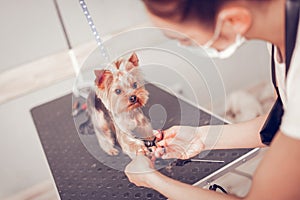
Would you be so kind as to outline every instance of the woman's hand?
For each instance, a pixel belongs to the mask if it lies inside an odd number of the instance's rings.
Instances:
[[[157,143],[158,148],[155,151],[155,157],[161,157],[164,159],[172,158],[185,159],[195,156],[201,152],[205,147],[204,143],[203,143],[205,132],[203,127],[176,126],[174,126],[164,131],[164,135],[163,140]]]
[[[125,171],[125,173],[129,180],[131,182],[138,186],[142,186],[152,188],[152,182],[153,178],[157,175],[157,171],[153,168],[153,164],[146,156],[142,155],[138,155],[126,166]]]
[[[200,153],[204,149],[204,145],[202,141],[205,132],[202,127],[174,126],[169,129],[164,131],[163,139],[157,143],[158,148],[154,149],[155,151],[155,156],[164,158],[162,159],[172,158],[187,159],[196,155]],[[159,180],[160,174],[153,168],[153,164],[150,159],[143,155],[138,155],[125,167],[125,173],[129,180],[138,186],[142,186],[152,188]],[[157,135],[158,138],[162,136]]]

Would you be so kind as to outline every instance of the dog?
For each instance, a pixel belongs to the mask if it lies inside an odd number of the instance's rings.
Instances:
[[[133,53],[129,59],[119,59],[111,65],[111,69],[94,70],[95,77],[95,90],[89,94],[87,102],[88,112],[91,118],[100,147],[109,155],[118,155],[119,151],[115,146],[116,140],[125,154],[132,158],[139,152],[144,152],[148,151],[143,142],[140,138],[148,138],[153,136],[153,130],[150,122],[141,109],[147,103],[149,96],[149,92],[145,89],[142,75],[139,69],[139,60],[136,53]]]
[[[231,94],[227,100],[226,109],[226,119],[227,119],[232,122],[242,122],[250,120],[255,118],[263,114],[263,110],[261,105],[259,101],[257,100],[255,96],[246,91],[242,90],[238,90]]]

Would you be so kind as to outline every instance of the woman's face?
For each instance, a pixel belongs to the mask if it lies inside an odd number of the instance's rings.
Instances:
[[[154,25],[160,28],[165,28],[173,30],[179,33],[177,34],[174,32],[164,31],[164,34],[171,39],[174,39],[179,41],[182,45],[189,46],[193,44],[195,41],[198,45],[202,45],[204,44],[211,39],[214,33],[214,28],[209,28],[206,26],[201,24],[199,21],[190,19],[191,20],[186,20],[182,23],[175,20],[170,20],[161,18],[156,16],[149,12],[148,13],[150,18]],[[222,37],[222,33],[220,37],[212,46],[218,50],[222,50],[228,46],[229,44],[233,42],[232,37],[231,38],[231,39]],[[226,25],[225,23],[224,26]]]

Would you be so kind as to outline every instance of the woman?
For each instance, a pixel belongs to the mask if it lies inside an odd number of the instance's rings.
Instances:
[[[244,199],[300,199],[300,191],[297,187],[300,183],[300,171],[297,165],[300,163],[300,107],[296,104],[300,103],[300,30],[298,30],[300,0],[175,0],[171,1],[165,0],[144,0],[147,9],[150,17],[157,26],[170,28],[185,34],[186,38],[173,38],[178,40],[184,45],[191,44],[189,37],[205,48],[209,56],[222,58],[230,56],[246,39],[258,39],[267,41],[273,44],[273,79],[278,98],[270,114],[241,124],[224,125],[220,138],[214,146],[205,143],[210,136],[208,131],[218,127],[211,126],[201,127],[173,127],[165,131],[165,136],[161,144],[166,147],[165,151],[157,150],[163,158],[188,158],[196,155],[204,149],[259,147],[270,144],[270,148],[254,175],[251,190]],[[140,155],[127,166],[125,171],[130,181],[137,185],[152,188],[171,199],[240,199],[237,197],[229,195],[224,195],[185,184],[171,179],[152,169],[151,162],[145,157]],[[184,133],[195,132],[194,137],[185,140]]]

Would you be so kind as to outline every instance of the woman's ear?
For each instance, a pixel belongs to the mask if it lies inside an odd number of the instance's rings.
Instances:
[[[216,21],[222,21],[223,24],[226,24],[226,27],[231,29],[232,30],[237,34],[244,35],[250,29],[252,22],[252,16],[250,10],[244,7],[240,6],[226,6],[219,11]],[[221,32],[225,32],[223,31],[221,30]],[[223,25],[222,28],[224,27]]]

